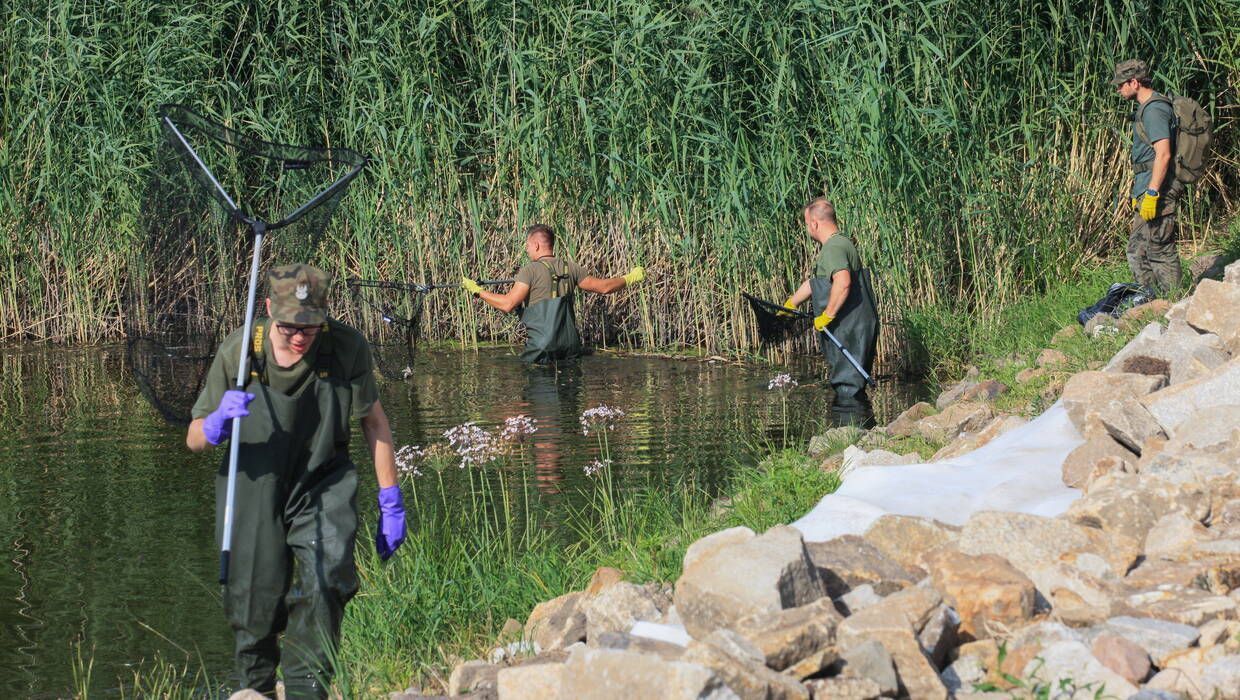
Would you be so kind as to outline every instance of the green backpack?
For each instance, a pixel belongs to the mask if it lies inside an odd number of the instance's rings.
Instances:
[[[1135,118],[1135,125],[1138,135],[1147,145],[1151,145],[1141,121],[1145,107],[1156,101],[1164,102],[1173,108],[1173,177],[1180,183],[1189,184],[1198,180],[1204,172],[1212,135],[1212,117],[1195,99],[1184,96],[1166,96],[1156,93],[1153,97],[1140,107]]]

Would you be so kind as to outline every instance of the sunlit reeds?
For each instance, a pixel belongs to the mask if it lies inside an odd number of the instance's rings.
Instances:
[[[1184,231],[1190,240],[1235,192],[1235,135],[1239,8],[1233,0],[1168,0],[1155,13],[1139,2],[917,2],[663,3],[647,0],[535,3],[361,2],[326,6],[294,0],[270,5],[227,0],[192,9],[135,0],[80,3],[13,3],[4,10],[0,134],[0,331],[7,338],[100,339],[120,334],[119,310],[142,229],[139,204],[160,101],[186,102],[227,124],[276,141],[348,145],[376,158],[350,193],[319,251],[320,264],[340,275],[425,281],[509,275],[521,254],[520,228],[537,220],[559,227],[565,252],[602,275],[645,264],[651,280],[633,292],[585,300],[579,309],[588,340],[717,350],[754,347],[757,339],[737,290],[778,297],[806,270],[811,250],[799,227],[799,207],[812,195],[828,192],[877,277],[880,304],[889,318],[932,305],[986,316],[1013,299],[1069,276],[1096,256],[1115,252],[1126,231],[1113,206],[1125,176],[1124,105],[1107,82],[1112,61],[1137,54],[1151,59],[1163,84],[1216,106],[1220,164],[1195,191]],[[511,338],[512,321],[445,290],[429,297],[422,334],[429,338]]]

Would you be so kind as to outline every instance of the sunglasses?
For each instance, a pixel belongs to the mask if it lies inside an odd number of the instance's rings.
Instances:
[[[307,338],[311,338],[317,335],[320,330],[320,326],[295,326],[276,323],[275,326],[283,337],[290,338],[300,334]]]

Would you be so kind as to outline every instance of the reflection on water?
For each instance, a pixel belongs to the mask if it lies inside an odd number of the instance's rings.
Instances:
[[[0,585],[0,697],[60,697],[71,693],[74,646],[93,661],[92,690],[107,691],[139,664],[157,655],[216,673],[227,666],[231,639],[219,606],[213,531],[213,474],[220,455],[193,455],[184,450],[182,429],[165,424],[142,399],[123,370],[123,348],[78,350],[17,348],[0,351],[0,541],[5,549]],[[471,420],[489,428],[511,415],[526,414],[538,421],[528,478],[542,496],[530,506],[555,511],[583,491],[583,466],[599,456],[595,438],[582,435],[579,417],[583,410],[606,403],[627,413],[610,446],[620,487],[690,480],[708,488],[718,486],[732,468],[785,439],[784,404],[779,393],[766,390],[773,369],[698,362],[596,355],[558,369],[525,367],[506,350],[479,353],[432,353],[421,356],[410,381],[382,385],[383,402],[393,422],[397,445],[438,443],[445,429]],[[802,386],[787,394],[787,434],[791,444],[800,444],[831,420],[831,396],[816,364],[791,368]],[[887,421],[916,398],[911,387],[884,385],[871,393],[878,420]],[[354,454],[362,474],[362,506],[373,512],[374,481],[360,435],[354,435]],[[459,471],[444,473],[449,492],[467,498]]]

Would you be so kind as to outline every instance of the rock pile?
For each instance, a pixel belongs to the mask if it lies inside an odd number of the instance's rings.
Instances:
[[[1240,263],[1234,263],[1223,281],[1203,281],[1194,295],[1166,310],[1166,323],[1151,323],[1105,367],[1073,375],[1063,386],[1061,401],[1084,442],[1063,461],[1063,481],[1082,493],[1066,512],[1054,517],[997,511],[975,512],[961,527],[904,515],[882,515],[862,534],[806,543],[797,529],[782,525],[759,534],[742,527],[715,533],[688,547],[681,577],[672,585],[627,583],[616,571],[600,570],[588,588],[541,604],[531,614],[520,641],[485,661],[469,661],[452,672],[450,694],[504,700],[563,698],[679,698],[808,699],[1052,697],[1177,698],[1240,698],[1240,277]],[[994,414],[989,402],[1004,388],[972,377],[940,398],[939,406],[917,405],[885,429],[888,434],[918,435],[948,442],[946,456],[972,449],[1022,422]],[[854,449],[842,463],[899,464],[903,457]],[[1063,359],[1046,353],[1038,367],[1059,367]]]

